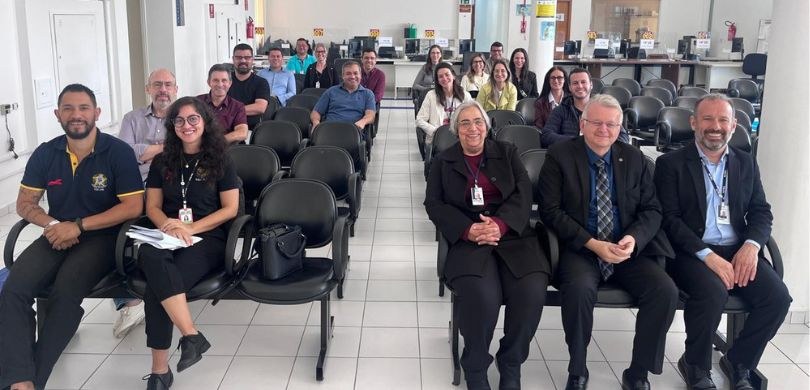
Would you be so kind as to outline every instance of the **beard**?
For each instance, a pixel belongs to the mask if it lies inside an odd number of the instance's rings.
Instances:
[[[236,66],[235,69],[235,70],[238,74],[243,75],[250,73],[251,69],[249,66],[245,65],[244,67],[240,66]]]
[[[71,130],[71,122],[75,123],[79,121],[67,121],[69,122],[62,122],[61,125],[67,137],[74,140],[80,140],[84,139],[89,136],[92,131],[95,127],[95,121],[89,122],[85,121],[81,121],[80,122],[84,124],[83,128],[79,130]]]
[[[721,150],[726,147],[731,137],[731,133],[730,132],[723,135],[721,131],[720,133],[722,136],[720,140],[710,140],[706,138],[705,133],[699,140],[700,144],[708,150],[713,151],[717,151]],[[713,131],[705,131],[713,134],[718,133]]]

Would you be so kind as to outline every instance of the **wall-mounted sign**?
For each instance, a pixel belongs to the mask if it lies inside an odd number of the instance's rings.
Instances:
[[[265,31],[265,28],[263,27],[255,27],[255,34],[260,35],[264,35]]]
[[[653,32],[648,30],[649,31],[644,31],[641,36],[642,39],[654,39],[654,34]]]
[[[536,8],[536,18],[556,18],[556,1],[538,1]]]
[[[425,31],[424,29],[424,37],[429,39],[435,37],[435,30],[430,29],[426,29]]]
[[[466,4],[462,4],[460,5],[459,6],[459,13],[471,13],[472,11],[472,5]]]
[[[323,37],[324,33],[324,28],[313,28],[313,36],[316,37]]]
[[[604,38],[598,38],[600,39],[595,39],[595,44],[594,48],[597,49],[609,49],[609,40]]]
[[[597,37],[597,32],[595,31],[588,31],[587,30],[586,35],[589,41],[592,41],[596,39]]]
[[[380,33],[380,29],[378,28],[373,28],[369,30],[369,36],[374,37],[374,38],[378,37]]]
[[[445,48],[449,46],[449,43],[447,38],[436,38],[435,40],[435,44],[443,48]]]

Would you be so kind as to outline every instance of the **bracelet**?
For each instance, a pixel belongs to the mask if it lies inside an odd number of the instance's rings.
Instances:
[[[82,219],[83,218],[76,218],[76,220],[74,221],[77,225],[80,231],[80,234],[85,232],[85,230],[83,226]]]
[[[55,219],[51,221],[45,226],[48,227],[49,227],[57,224],[61,222],[60,221]]]

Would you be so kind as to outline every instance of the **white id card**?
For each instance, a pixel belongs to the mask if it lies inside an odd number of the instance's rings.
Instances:
[[[720,203],[722,204],[718,207],[717,222],[719,224],[730,224],[730,213],[728,205],[724,203]]]
[[[315,88],[320,88],[320,81],[316,81]]]
[[[178,217],[181,222],[185,224],[189,224],[193,223],[193,216],[192,209],[187,207],[183,208],[181,208],[178,213]]]
[[[472,205],[475,206],[484,206],[485,204],[484,199],[483,192],[482,188],[476,185],[474,185],[471,189],[471,195]]]

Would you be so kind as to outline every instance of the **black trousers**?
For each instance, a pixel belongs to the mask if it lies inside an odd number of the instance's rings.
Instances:
[[[737,286],[731,290],[727,290],[718,276],[701,261],[692,254],[678,252],[675,260],[667,262],[667,270],[680,288],[690,296],[685,305],[684,317],[687,336],[685,354],[687,362],[707,370],[711,369],[712,337],[720,322],[725,304],[730,293],[743,299],[751,306],[751,311],[746,320],[743,329],[727,354],[728,359],[737,364],[742,364],[751,369],[756,367],[767,344],[774,336],[785,318],[792,300],[785,285],[768,262],[760,257],[758,262],[755,280],[750,282],[745,288]],[[711,246],[714,252],[730,261],[741,245],[726,247]]]
[[[632,355],[632,363],[655,374],[662,372],[666,335],[673,319],[678,300],[678,290],[663,268],[651,258],[644,256],[634,257],[614,266],[614,274],[607,280],[618,285],[634,297],[639,308],[637,315]],[[591,340],[593,321],[593,311],[597,298],[597,289],[602,281],[596,258],[592,255],[564,249],[561,254],[558,275],[562,302],[561,315],[570,357],[568,371],[572,375],[587,376],[586,360],[587,348]]]
[[[55,364],[77,329],[84,313],[81,303],[99,281],[114,269],[115,233],[93,233],[80,236],[79,243],[66,250],[55,250],[44,236],[40,237],[22,252],[13,266],[0,296],[0,389],[17,382],[33,381],[36,388],[44,388]],[[35,313],[32,307],[35,298],[45,292],[50,286],[48,311],[43,314],[46,319],[39,337],[35,339],[36,326]]]
[[[492,363],[493,358],[488,352],[498,318],[500,306],[505,303],[504,337],[500,339],[500,347],[497,353],[498,365],[500,369],[509,369],[513,375],[519,375],[520,366],[528,357],[530,344],[538,326],[545,300],[548,277],[545,273],[535,272],[516,279],[504,262],[493,255],[485,264],[482,276],[461,276],[450,281],[450,286],[456,296],[454,305],[459,314],[459,330],[464,339],[464,348],[460,361],[468,380],[475,378],[485,378],[488,366]]]
[[[220,238],[211,236],[202,236],[203,240],[190,247],[179,249],[173,251],[169,250],[158,249],[148,245],[142,245],[139,250],[139,265],[144,273],[147,283],[145,294],[143,299],[145,304],[145,329],[147,336],[147,347],[155,349],[167,349],[171,347],[173,323],[161,304],[162,301],[175,295],[185,293],[214,270],[224,266],[225,241]]]

